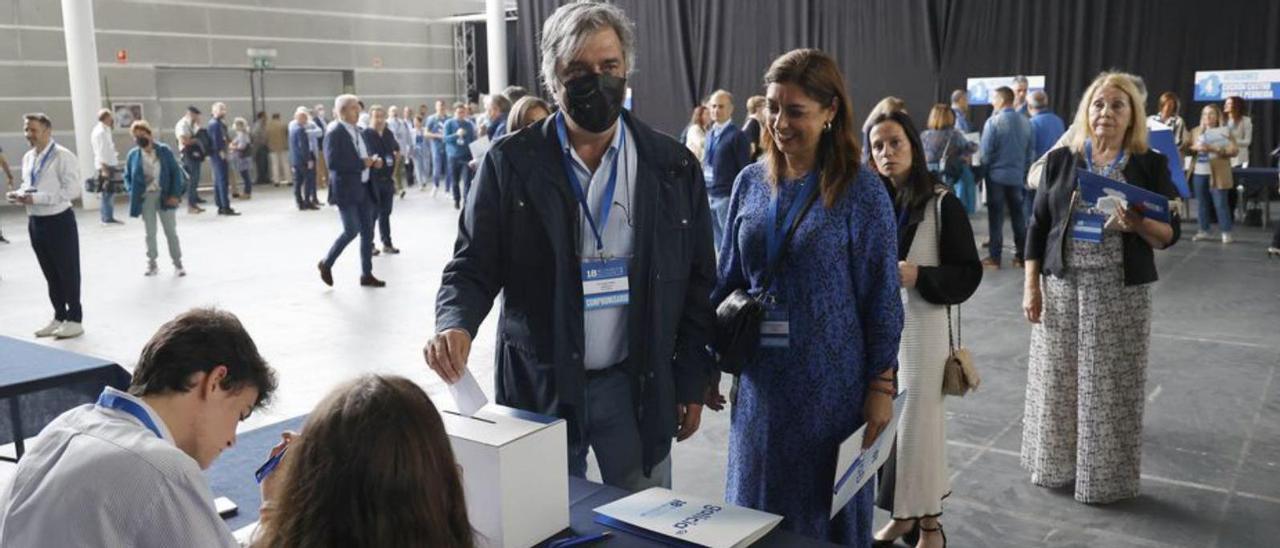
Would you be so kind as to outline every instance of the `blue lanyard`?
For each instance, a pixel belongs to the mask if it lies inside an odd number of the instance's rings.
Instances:
[[[144,408],[136,402],[119,396],[108,391],[104,390],[97,401],[97,405],[113,409],[124,412],[136,418],[141,422],[158,437],[163,439],[161,431]]]
[[[1119,170],[1119,166],[1125,161],[1126,153],[1123,149],[1110,166],[1105,167],[1100,175],[1110,178]],[[1086,140],[1084,151],[1085,153],[1085,158],[1089,165],[1091,172],[1094,165],[1092,159],[1092,145],[1091,140]]]
[[[34,188],[38,186],[39,182],[39,175],[42,173],[56,146],[56,142],[51,139],[39,161],[37,166],[33,160],[33,167],[31,174],[30,186]]]
[[[557,135],[564,150],[563,161],[567,177],[569,180],[597,242],[597,252],[603,252],[604,248],[602,236],[602,231],[606,228],[612,208],[614,194],[616,190],[618,161],[625,150],[625,144],[626,132],[625,125],[620,119],[617,131],[621,132],[618,148],[614,156],[608,182],[601,199],[600,216],[598,225],[590,210],[586,192],[576,177],[563,113],[559,113],[556,117]]]
[[[782,241],[787,231],[806,204],[818,190],[817,178],[816,173],[810,172],[800,184],[800,188],[782,223],[778,224],[778,209],[781,187],[774,192],[769,205],[769,216],[770,224],[767,233],[767,259],[769,264],[773,264],[781,251]]]

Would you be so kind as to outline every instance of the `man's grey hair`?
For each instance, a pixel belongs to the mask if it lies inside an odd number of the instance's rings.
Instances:
[[[1029,85],[1028,80],[1025,76],[1021,75],[1013,76],[1013,84]]]
[[[1028,99],[1028,103],[1029,107],[1037,110],[1041,110],[1048,106],[1049,99],[1046,93],[1042,90],[1037,90],[1029,94]]]
[[[340,116],[342,109],[347,106],[360,103],[359,97],[353,94],[343,94],[336,97],[334,101],[333,111],[336,116]]]
[[[544,84],[553,97],[558,93],[560,86],[557,73],[559,68],[568,64],[580,53],[586,39],[597,30],[611,26],[618,36],[623,54],[626,72],[630,73],[634,66],[635,47],[634,25],[621,8],[604,2],[582,0],[561,6],[544,23],[540,40],[541,76]]]
[[[963,89],[955,89],[951,94],[951,101],[953,104],[958,102],[962,98],[967,97],[967,91]]]
[[[499,94],[493,94],[487,97],[490,105],[496,107],[501,113],[506,114],[511,110],[512,103],[505,95]]]
[[[310,113],[309,109],[304,106],[298,106],[294,111],[295,118],[299,114],[304,114],[309,115]]]

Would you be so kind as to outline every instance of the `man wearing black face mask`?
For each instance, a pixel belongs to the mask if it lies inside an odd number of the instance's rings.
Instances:
[[[477,180],[461,216],[455,256],[445,269],[437,303],[437,333],[423,351],[430,368],[451,384],[465,376],[471,342],[499,290],[504,292],[496,362],[496,401],[501,404],[564,418],[569,422],[569,474],[584,477],[588,450],[594,450],[604,482],[629,489],[670,485],[670,450],[673,437],[682,442],[698,429],[704,393],[713,365],[704,350],[712,336],[714,315],[709,296],[715,280],[711,219],[699,164],[687,149],[621,109],[634,48],[632,26],[620,9],[608,3],[577,2],[561,6],[544,24],[541,44],[544,80],[562,112],[498,142],[483,158]]]

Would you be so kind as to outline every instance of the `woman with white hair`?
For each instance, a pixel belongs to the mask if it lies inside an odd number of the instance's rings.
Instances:
[[[1177,197],[1165,157],[1148,145],[1143,93],[1130,74],[1104,72],[1095,79],[1081,99],[1069,146],[1049,152],[1027,235],[1023,308],[1026,318],[1033,324],[1020,460],[1034,484],[1055,489],[1074,485],[1075,499],[1087,504],[1104,504],[1135,497],[1139,494],[1143,415],[1152,308],[1151,283],[1157,279],[1153,249],[1166,249],[1181,237],[1177,212],[1169,212],[1171,223],[1145,217],[1136,204],[1107,213],[1080,199],[1077,174],[1083,170],[1140,187],[1172,199]]]
[[[236,117],[233,122],[233,128],[235,135],[229,146],[232,154],[231,161],[232,168],[241,178],[244,190],[242,199],[251,200],[253,183],[249,174],[253,166],[252,161],[251,140],[248,122],[242,117]]]

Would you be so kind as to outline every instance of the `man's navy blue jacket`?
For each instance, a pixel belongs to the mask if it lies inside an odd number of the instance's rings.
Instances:
[[[704,156],[704,160],[712,163],[714,181],[706,181],[709,195],[719,197],[729,197],[732,193],[734,181],[741,170],[750,164],[750,154],[749,141],[745,134],[734,123],[729,122],[720,132],[714,143],[709,135],[705,150],[710,151],[714,145],[714,155],[710,159]]]
[[[371,168],[370,177],[370,182],[378,182],[387,183],[392,182],[394,172],[395,156],[400,150],[398,143],[390,128],[384,128],[381,135],[371,127],[362,130],[367,147],[368,154],[372,157],[382,158],[384,162],[383,166]]]
[[[330,175],[329,179],[331,187],[329,199],[330,203],[343,207],[357,205],[366,201],[378,203],[371,184],[362,183],[362,173],[365,168],[363,161],[358,152],[352,135],[341,122],[332,124],[324,142],[324,156]]]
[[[497,403],[567,419],[571,442],[580,439],[582,404],[585,398],[583,282],[581,276],[581,209],[567,179],[553,117],[497,141],[484,158],[462,214],[453,259],[446,265],[436,304],[437,332],[458,327],[474,337],[500,291],[503,295],[497,339],[495,383]],[[708,199],[697,159],[684,146],[646,126],[624,110],[625,123],[633,134],[638,158],[632,213],[635,254],[630,263],[629,358],[622,366],[632,382],[636,415],[644,445],[643,461],[646,474],[669,454],[672,438],[677,430],[676,403],[701,403],[715,367],[705,349],[711,341],[715,319],[710,297],[716,275]]]
[[[310,148],[310,142],[305,125],[295,124],[289,130],[290,162],[291,166],[299,170],[307,168],[307,164],[312,161],[312,151]]]

